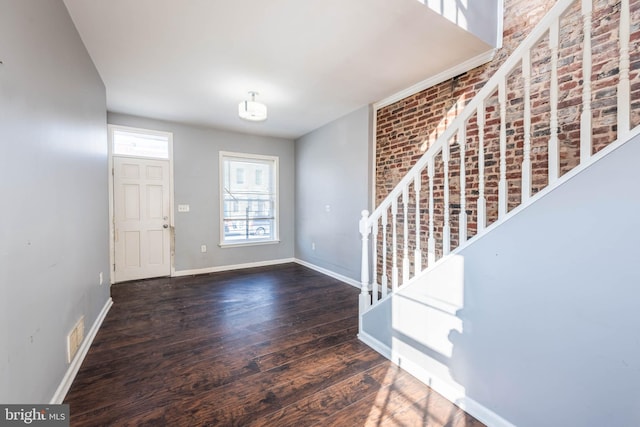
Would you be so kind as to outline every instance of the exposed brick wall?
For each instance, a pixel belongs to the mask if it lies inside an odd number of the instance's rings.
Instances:
[[[474,96],[554,4],[555,0],[505,0],[503,46],[491,62],[378,110],[376,114],[376,204],[380,203]],[[598,152],[617,137],[617,90],[619,58],[618,32],[620,0],[594,0],[592,26],[592,92],[593,152]],[[561,19],[558,54],[558,115],[559,173],[563,176],[580,162],[580,117],[582,110],[583,83],[582,68],[583,23],[578,0]],[[537,193],[548,185],[548,144],[551,133],[549,93],[551,86],[551,49],[548,33],[537,44],[531,55],[531,194]],[[449,206],[452,250],[458,245],[459,217],[461,209],[460,180],[460,143],[455,136],[450,142],[449,174],[445,177],[441,154],[436,157],[433,179],[435,207],[432,213],[428,208],[429,177],[423,172],[419,211],[421,222],[420,248],[423,252],[423,266],[426,265],[428,215],[433,215],[437,258],[441,257],[444,226],[444,181],[449,182]],[[522,166],[524,155],[524,80],[521,67],[516,67],[506,80],[506,113],[507,119],[506,172],[509,211],[521,204]],[[500,178],[500,109],[497,90],[485,103],[484,129],[484,181],[488,226],[498,218],[498,185]],[[478,164],[479,132],[475,114],[467,123],[465,146],[465,191],[468,237],[477,234],[477,205],[480,189]],[[631,0],[632,28],[630,52],[631,66],[631,126],[640,125],[640,0]],[[401,259],[406,237],[411,259],[415,248],[415,191],[411,185],[408,215],[409,235],[405,236],[401,221],[404,215],[401,197],[398,206],[398,266],[402,278]],[[391,223],[390,215],[387,243],[387,267],[389,276],[392,262]],[[382,232],[380,227],[377,234],[379,255],[382,250]]]
[[[497,53],[491,62],[475,69],[378,110],[376,116],[376,194],[377,204],[381,202],[408,170],[435,141],[453,119],[464,107],[531,30],[554,3],[554,0],[505,0],[503,46]]]

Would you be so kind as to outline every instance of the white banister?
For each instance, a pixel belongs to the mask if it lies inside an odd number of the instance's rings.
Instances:
[[[629,46],[630,38],[630,19],[629,0],[621,0],[620,18],[619,39],[620,58],[619,71],[617,115],[618,115],[618,138],[628,134],[630,130],[630,82],[629,78],[630,66]]]
[[[434,160],[431,156],[428,163],[429,191],[429,221],[428,228],[429,226],[428,237],[428,266],[431,267],[435,262],[435,239],[434,234],[435,230],[434,221],[434,184],[433,182],[435,174],[434,171]]]
[[[372,225],[372,256],[371,279],[372,305],[375,305],[378,299],[379,291],[378,293],[377,276],[377,268],[378,250],[377,246],[378,224],[378,218],[375,219]]]
[[[414,276],[416,276],[421,272],[422,268],[422,264],[421,237],[421,232],[420,234],[421,226],[420,204],[421,178],[421,174],[414,180],[415,202],[415,239],[414,268]]]
[[[443,144],[442,153],[442,158],[444,169],[444,175],[443,179],[444,183],[444,203],[443,210],[444,214],[443,231],[443,240],[442,244],[443,248],[443,256],[450,254],[450,214],[449,191],[449,168],[450,150],[449,141],[447,141]]]
[[[498,88],[498,94],[500,114],[500,121],[499,148],[500,152],[499,171],[498,200],[498,218],[501,219],[506,215],[507,211],[508,198],[507,191],[506,168],[506,84],[506,76],[500,80]]]
[[[548,147],[548,175],[549,185],[552,185],[559,177],[559,157],[558,134],[558,59],[559,29],[559,18],[556,18],[551,25],[549,32],[549,41],[551,52],[551,58],[550,97],[550,135]]]
[[[382,224],[383,230],[382,237],[383,235],[382,253],[383,251],[382,260],[382,273],[381,271],[382,279],[382,284],[381,282],[382,290],[382,298],[386,297],[388,290],[388,285],[387,262],[387,236],[388,216],[388,212],[385,210],[382,216]]]
[[[402,272],[402,276],[403,278],[402,283],[405,284],[409,281],[410,275],[410,265],[408,243],[409,237],[408,226],[409,222],[408,218],[409,196],[409,191],[407,186],[403,190],[403,194],[402,198],[403,202],[403,249]]]
[[[523,160],[521,168],[521,203],[525,203],[530,198],[532,186],[531,159],[531,56],[529,51],[523,57],[522,69],[524,82],[524,91],[523,132],[524,143],[523,150]]]
[[[361,314],[422,272],[423,260],[429,269],[436,264],[436,248],[441,246],[443,258],[451,253],[451,215],[452,182],[459,178],[460,211],[458,221],[458,247],[453,249],[454,253],[474,239],[494,228],[520,209],[510,211],[507,166],[507,132],[514,130],[514,153],[518,154],[518,127],[522,126],[521,204],[531,204],[539,194],[546,194],[565,180],[560,177],[559,131],[569,124],[575,127],[579,123],[564,122],[570,117],[560,117],[560,83],[572,78],[577,66],[582,68],[581,108],[579,121],[580,133],[580,168],[584,168],[602,156],[593,156],[593,117],[602,115],[603,106],[592,102],[593,94],[592,71],[593,17],[601,15],[601,4],[592,0],[557,0],[549,12],[452,121],[370,216],[365,210],[360,221],[362,253],[360,305]],[[598,81],[598,90],[604,89],[617,95],[617,139],[625,139],[640,132],[637,128],[631,130],[631,30],[639,27],[638,16],[630,14],[629,0],[620,0],[620,27],[609,31],[612,38],[617,30],[619,42],[619,80],[603,79]],[[498,219],[487,227],[486,138],[499,141],[499,158],[491,159],[498,163],[497,202]],[[560,22],[568,10],[570,15],[562,24],[580,19],[583,33],[582,46],[571,44],[573,59],[563,56],[560,66]],[[476,192],[472,190],[467,198],[467,181],[474,182],[477,177],[477,230],[474,237],[469,240],[467,205]],[[540,161],[536,144],[549,123],[547,165]],[[506,115],[510,102],[518,103],[522,95],[523,120]],[[457,178],[455,166],[451,168],[451,144],[459,144],[460,168]],[[522,68],[522,87],[512,87],[508,77]],[[477,157],[468,148],[473,146],[473,115],[477,122]],[[548,184],[544,191],[532,195],[534,183],[539,191],[546,168]],[[402,202],[403,229],[398,230],[398,204]],[[443,183],[436,186],[436,170],[443,170]],[[428,225],[422,224],[423,214],[428,208]],[[403,232],[403,247],[398,247],[398,235]],[[498,114],[492,110],[497,91]],[[415,206],[415,219],[409,220],[409,211]],[[569,64],[564,61],[581,59],[583,64]],[[566,106],[574,112],[573,95]],[[410,247],[415,237],[415,250],[411,258]],[[489,185],[495,185],[492,166]],[[423,233],[427,233],[426,246],[423,251]],[[547,71],[550,75],[547,87],[544,77]],[[544,50],[546,36],[548,36],[548,51]],[[428,186],[422,186],[422,180],[428,178]],[[428,191],[423,201],[421,190]],[[415,205],[409,199],[413,196],[415,191]],[[415,220],[415,234],[410,228]],[[581,5],[581,10],[568,8]],[[495,202],[493,190],[490,201]],[[443,217],[440,229],[440,211]],[[436,235],[436,226],[442,233]]]
[[[369,212],[366,210],[361,211],[361,217],[359,225],[359,229],[362,239],[361,279],[361,291],[359,299],[359,304],[360,314],[364,313],[371,305],[371,301],[369,293],[369,267],[368,244],[368,238],[370,231],[368,223]]]
[[[484,143],[484,105],[482,102],[477,108],[476,116],[478,131],[478,169],[479,179],[478,187],[479,195],[477,201],[477,234],[481,233],[486,228],[486,209],[485,186],[485,176],[484,172],[485,166]]]
[[[397,214],[398,212],[397,199],[394,199],[392,203],[392,291],[395,292],[398,287],[398,280],[397,247]]]
[[[592,137],[591,133],[592,125],[591,96],[592,50],[591,42],[592,12],[593,7],[592,0],[582,0],[583,36],[583,53],[582,76],[583,83],[582,104],[580,131],[580,162],[583,163],[588,161],[591,156],[592,150]]]
[[[459,245],[462,245],[467,239],[467,224],[466,201],[466,134],[464,126],[459,129],[458,139],[460,154],[460,170],[459,174],[460,178],[460,201],[459,224]]]

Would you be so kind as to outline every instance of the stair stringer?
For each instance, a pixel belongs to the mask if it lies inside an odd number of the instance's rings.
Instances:
[[[640,396],[636,386],[640,381],[640,341],[637,336],[640,320],[636,305],[640,298],[640,272],[638,268],[640,229],[635,223],[640,217],[640,191],[637,187],[635,172],[640,154],[640,138],[636,127],[628,141],[615,142],[600,153],[589,166],[579,167],[562,177],[559,185],[510,213],[505,220],[435,264],[392,295],[363,314],[359,338],[489,426],[532,425],[638,425],[640,411],[634,409]]]

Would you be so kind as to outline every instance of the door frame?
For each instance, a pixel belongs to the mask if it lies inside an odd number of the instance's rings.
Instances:
[[[174,201],[174,178],[173,155],[173,132],[153,130],[121,125],[107,124],[108,136],[108,186],[109,208],[109,255],[110,261],[109,273],[110,284],[113,284],[115,279],[115,230],[114,193],[113,134],[115,130],[120,130],[168,137],[169,159],[169,175],[170,235],[170,277],[175,277],[175,244]],[[154,159],[149,157],[118,155],[116,157],[124,157],[140,159]],[[157,160],[167,160],[165,159],[156,159]]]

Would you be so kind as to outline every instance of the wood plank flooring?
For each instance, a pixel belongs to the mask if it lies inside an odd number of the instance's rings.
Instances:
[[[114,302],[65,400],[70,406],[72,426],[397,426],[478,427],[482,424],[357,340],[358,289],[296,264],[285,265],[181,278],[163,278],[114,285],[111,290]]]

